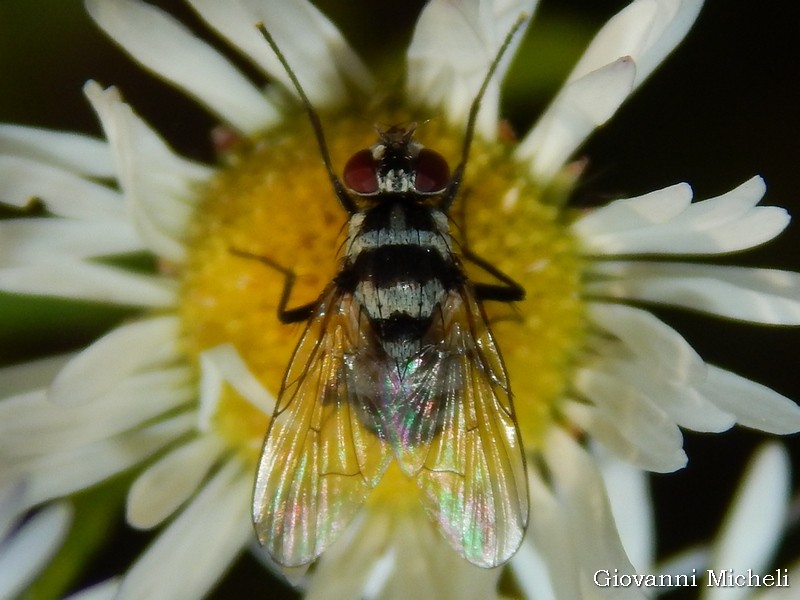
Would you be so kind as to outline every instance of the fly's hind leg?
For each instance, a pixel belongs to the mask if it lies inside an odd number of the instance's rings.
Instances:
[[[489,300],[509,303],[523,300],[525,297],[525,289],[513,279],[485,259],[473,253],[468,246],[463,245],[461,249],[463,258],[479,267],[501,282],[500,284],[476,283],[472,283],[478,300]]]
[[[292,289],[296,279],[296,274],[290,269],[265,256],[258,255],[232,248],[231,247],[230,252],[235,255],[244,258],[256,260],[267,266],[272,268],[281,273],[284,277],[284,283],[277,310],[278,319],[285,324],[295,323],[309,320],[318,302],[315,301],[288,309],[288,305]]]
[[[470,189],[464,189],[462,193],[459,214],[461,223],[456,225],[460,230],[463,237],[460,247],[460,252],[463,259],[472,263],[502,283],[499,284],[477,283],[473,282],[473,288],[479,300],[489,300],[509,303],[524,300],[526,293],[522,286],[487,260],[479,256],[472,251],[469,245],[467,233],[467,203],[470,193]]]

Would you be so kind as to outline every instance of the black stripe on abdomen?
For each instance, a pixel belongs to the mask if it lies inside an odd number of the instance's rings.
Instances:
[[[381,247],[363,250],[350,265],[345,267],[337,277],[337,283],[346,291],[352,292],[359,282],[370,282],[374,288],[383,288],[405,283],[422,285],[433,280],[438,280],[444,290],[453,290],[464,278],[457,265],[448,261],[434,248],[411,245],[387,245]]]

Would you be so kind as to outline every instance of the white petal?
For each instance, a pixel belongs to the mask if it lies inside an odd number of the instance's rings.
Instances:
[[[522,141],[514,153],[519,161],[530,161],[530,172],[538,181],[547,182],[552,178],[569,157],[594,129],[603,124],[612,116],[631,91],[636,74],[636,64],[628,57],[623,57],[613,63],[591,72],[567,84],[559,93],[531,131]]]
[[[721,409],[705,397],[697,388],[705,383],[706,373],[705,368],[700,379],[689,382],[682,382],[654,371],[647,360],[632,359],[628,357],[615,356],[613,350],[608,348],[599,354],[603,371],[635,388],[671,418],[676,424],[696,431],[709,432],[719,432],[727,430],[736,423],[735,415]]]
[[[675,444],[671,439],[668,444],[659,439],[659,447],[649,447],[641,438],[641,432],[636,429],[638,422],[632,425],[619,422],[616,415],[592,405],[571,401],[567,401],[562,409],[571,422],[578,426],[620,459],[642,469],[655,472],[672,472],[685,466],[687,459],[683,452],[674,448]],[[673,433],[670,437],[675,437]]]
[[[47,164],[82,175],[110,178],[114,176],[110,147],[103,141],[80,134],[6,124],[1,124],[0,129],[0,154],[7,154]]]
[[[170,516],[193,495],[216,462],[224,449],[224,444],[215,435],[206,435],[197,438],[171,451],[141,473],[130,487],[127,498],[126,519],[132,526],[143,529],[149,529],[158,525]]]
[[[611,19],[597,34],[569,76],[567,81],[573,81],[624,56],[631,56],[637,65],[637,74],[634,88],[641,84],[649,75],[681,41],[693,24],[703,4],[703,0],[635,0]]]
[[[665,378],[680,382],[701,381],[705,374],[705,367],[702,359],[680,334],[647,311],[619,304],[591,302],[588,309],[588,316],[597,327],[605,330],[620,340],[641,360],[651,365],[654,370]]]
[[[477,567],[467,562],[451,549],[437,531],[423,510],[417,509],[389,516],[389,523],[392,527],[390,547],[393,552],[395,565],[379,596],[383,600],[403,600],[410,598],[425,600],[493,600],[497,598],[496,593],[497,583],[501,570]],[[449,576],[443,577],[443,572]]]
[[[50,387],[49,396],[55,403],[76,404],[89,401],[108,392],[125,379],[135,373],[166,366],[180,358],[179,338],[180,324],[178,317],[165,316],[139,320],[116,328],[101,338],[71,360],[55,379]]]
[[[655,570],[658,574],[673,575],[671,576],[698,574],[707,567],[709,556],[708,546],[704,545],[699,545],[690,547],[686,549],[682,549],[677,553],[660,562]]]
[[[686,456],[682,448],[682,435],[674,421],[644,393],[625,380],[617,378],[611,373],[582,367],[575,374],[574,387],[586,398],[595,404],[600,411],[592,414],[591,432],[597,435],[607,432],[609,426],[631,445],[636,455],[620,456],[643,468],[660,472],[671,472],[686,465]]]
[[[521,159],[533,159],[532,174],[548,181],[595,128],[609,120],[624,101],[684,37],[696,18],[702,5],[702,0],[636,0],[608,22],[594,39],[567,79],[565,86],[522,143],[516,154]],[[621,60],[633,63],[637,68],[624,71],[619,67],[613,67]],[[566,104],[581,103],[586,114],[579,116]],[[574,90],[574,85],[587,78],[587,83],[581,84],[588,96]],[[601,88],[597,91],[592,90],[597,84]],[[598,102],[596,109],[592,109],[593,102]]]
[[[104,256],[140,251],[145,247],[130,225],[124,222],[89,222],[70,219],[15,219],[0,222],[0,267],[21,266],[36,262],[42,258],[54,257],[82,258]]]
[[[196,186],[211,177],[212,169],[184,159],[173,153],[162,139],[123,102],[114,88],[104,91],[95,82],[88,82],[84,90],[100,119],[113,150],[120,183],[125,194],[130,214],[140,234],[156,254],[177,261],[183,260],[185,252],[182,244],[196,199]]]
[[[669,221],[685,211],[691,202],[693,194],[691,187],[686,183],[679,183],[641,196],[616,200],[584,214],[571,226],[571,230],[589,246],[593,246],[593,240],[599,236],[648,226]]]
[[[189,505],[159,536],[133,566],[124,578],[116,600],[202,598],[222,575],[253,533],[250,518],[249,504],[252,493],[252,477],[241,474],[242,466],[238,460],[232,460],[218,472]]]
[[[585,284],[586,296],[633,300],[677,306],[744,321],[780,325],[800,325],[800,274],[779,270],[698,264],[633,261],[613,262],[595,262],[590,268],[592,273],[602,278]]]
[[[199,424],[198,428],[202,431],[208,431],[211,426],[211,420],[216,411],[224,382],[230,383],[240,395],[263,414],[272,417],[275,407],[275,398],[269,393],[248,368],[235,348],[230,344],[222,344],[202,353],[200,357],[201,371]]]
[[[618,569],[619,573],[633,574],[634,570],[625,553],[616,530],[601,477],[591,457],[567,434],[556,428],[552,428],[545,446],[544,457],[552,475],[552,482],[559,510],[566,528],[561,534],[568,538],[575,557],[577,572],[573,574],[580,593],[571,598],[611,598],[615,599],[644,598],[637,588],[601,588],[594,584],[595,573],[604,569]],[[556,586],[562,585],[553,577]],[[566,597],[557,588],[560,597]],[[536,519],[534,510],[531,519]]]
[[[56,453],[114,436],[188,403],[196,398],[192,368],[178,367],[129,376],[113,389],[99,397],[77,405],[60,405],[52,403],[41,390],[5,399],[0,405],[0,455],[10,461],[50,453]]]
[[[800,431],[800,408],[796,403],[767,387],[720,368],[709,365],[707,382],[698,388],[708,399],[724,410],[733,414],[740,425],[774,434],[784,435]]]
[[[541,557],[545,564],[548,576],[558,600],[570,600],[581,598],[579,579],[580,566],[576,563],[578,558],[572,547],[571,532],[567,515],[553,493],[535,469],[531,469],[529,487],[531,510],[529,526],[524,545],[535,548],[534,552]],[[524,570],[524,565],[517,566],[517,558],[512,559],[516,570]]]
[[[33,199],[42,199],[48,211],[60,216],[102,222],[124,222],[126,217],[121,195],[117,192],[99,184],[83,179],[76,175],[55,167],[23,158],[6,156],[0,156],[0,180],[4,183],[0,189],[0,201],[19,207],[27,207]]]
[[[65,503],[57,503],[44,508],[23,524],[10,540],[6,540],[0,548],[0,598],[13,598],[27,586],[54,555],[66,537],[72,518],[72,508]]]
[[[0,368],[0,389],[6,398],[24,392],[49,385],[53,378],[75,354],[65,354]]]
[[[219,3],[214,0],[188,0],[190,4],[207,23],[269,76],[281,82],[286,89],[295,94],[294,89],[285,71],[254,25],[260,21],[268,28],[302,85],[312,104],[319,107],[330,106],[346,97],[345,78],[366,92],[372,87],[371,76],[337,29],[318,9],[308,2],[295,0],[291,2],[253,1]]]
[[[796,591],[790,583],[797,581],[800,576],[800,561],[795,561],[788,565],[788,570],[785,566],[781,571],[781,575],[787,577],[788,581],[790,585],[783,587],[775,587],[756,594],[753,600],[795,600]]]
[[[538,600],[557,600],[551,579],[554,574],[550,572],[543,558],[529,542],[524,542],[516,554],[511,559],[510,563],[515,579],[523,592],[525,598],[534,598]]]
[[[0,547],[2,546],[2,542],[8,535],[24,513],[25,512],[24,499],[25,482],[21,479],[10,479],[0,484]]]
[[[90,587],[70,595],[63,600],[114,600],[119,588],[119,579],[115,577],[94,585]]]
[[[754,177],[733,190],[718,197],[687,205],[682,212],[673,216],[667,221],[652,223],[643,222],[639,227],[625,227],[583,235],[578,226],[572,229],[582,237],[583,252],[600,255],[651,254],[691,255],[698,254],[719,254],[747,249],[774,239],[788,224],[790,219],[785,209],[771,206],[755,206],[767,190],[761,177]],[[623,201],[629,205],[640,204],[644,198]]]
[[[91,16],[108,35],[142,65],[166,81],[184,91],[226,122],[245,132],[256,131],[274,123],[278,119],[276,110],[252,84],[224,57],[194,35],[183,25],[163,11],[151,5],[133,0],[87,0],[86,5]]]
[[[329,598],[365,598],[364,588],[374,564],[387,560],[397,568],[396,553],[390,544],[393,518],[399,518],[384,511],[376,510],[367,510],[350,525],[339,540],[330,547],[320,558],[305,594],[305,600],[325,600]],[[386,598],[385,588],[385,577],[378,589],[378,598]],[[420,524],[412,522],[412,526]]]
[[[143,429],[137,430],[67,451],[42,456],[35,459],[20,461],[13,465],[13,470],[25,473],[29,484],[25,490],[25,504],[30,507],[51,499],[64,496],[86,488],[111,476],[122,472],[145,459],[192,429],[194,422],[194,414],[182,414]]]
[[[776,443],[761,448],[748,466],[742,483],[736,494],[732,509],[726,516],[719,538],[715,545],[709,567],[714,570],[731,569],[737,574],[746,573],[749,568],[756,574],[763,573],[768,567],[782,535],[787,512],[790,490],[789,458],[784,448]],[[745,586],[722,587],[708,587],[704,596],[707,600],[735,600],[749,596],[752,590]]]
[[[433,0],[424,7],[417,24],[407,55],[407,96],[425,105],[441,107],[449,122],[462,128],[466,122],[470,106],[505,38],[520,15],[532,16],[537,4],[536,0],[510,0],[502,2],[471,0],[456,2],[452,0]],[[485,94],[476,129],[479,134],[489,139],[496,137],[499,106],[500,85],[516,48],[525,34],[521,30],[516,36],[501,62]]]
[[[104,265],[70,260],[62,258],[52,258],[29,266],[13,267],[0,269],[0,290],[20,294],[52,296],[128,306],[161,307],[172,307],[175,302],[176,285],[174,281],[166,278],[134,273],[121,269]]]
[[[655,526],[652,501],[650,497],[647,473],[615,458],[604,451],[599,459],[600,467],[607,491],[613,515],[624,549],[638,573],[646,573],[653,561],[655,550]]]

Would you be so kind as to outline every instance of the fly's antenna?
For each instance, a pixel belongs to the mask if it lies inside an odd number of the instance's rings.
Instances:
[[[443,211],[447,212],[458,194],[468,159],[473,138],[478,114],[484,94],[499,64],[516,34],[528,19],[528,15],[524,13],[519,16],[510,29],[491,64],[477,93],[471,104],[466,127],[462,148],[460,161],[444,194],[440,206]]]
[[[334,171],[327,144],[319,117],[288,62],[272,36],[262,22],[255,25],[272,50],[286,72],[300,98],[311,125],[319,147],[323,162],[335,193],[342,207],[351,215],[358,209],[339,178]]]

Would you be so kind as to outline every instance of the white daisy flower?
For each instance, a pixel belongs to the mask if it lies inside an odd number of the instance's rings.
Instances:
[[[145,68],[191,97],[220,121],[226,134],[217,165],[201,164],[178,155],[122,98],[118,90],[90,82],[84,88],[107,140],[8,125],[0,128],[0,201],[20,208],[39,197],[52,217],[0,222],[0,290],[22,294],[55,296],[141,308],[141,316],[119,326],[79,353],[7,368],[0,375],[5,398],[0,405],[0,480],[25,478],[20,510],[49,504],[133,467],[139,470],[127,496],[127,522],[140,529],[163,528],[126,574],[84,594],[122,598],[194,598],[207,594],[241,550],[254,544],[250,508],[257,458],[298,333],[275,319],[284,280],[280,273],[231,252],[240,249],[289,267],[298,275],[291,301],[312,302],[336,273],[335,254],[346,215],[336,204],[314,140],[284,71],[253,25],[265,22],[321,117],[334,165],[375,141],[363,115],[385,124],[443,116],[418,128],[418,139],[457,163],[470,103],[513,22],[536,9],[535,0],[431,0],[422,11],[408,50],[406,89],[395,97],[379,96],[381,88],[327,17],[305,0],[186,1],[193,11],[258,73],[278,84],[262,91],[227,58],[167,13],[140,0],[86,0],[87,9],[102,29]],[[800,431],[800,408],[768,388],[705,362],[679,334],[640,306],[644,303],[676,306],[755,323],[800,324],[797,274],[773,270],[700,264],[680,259],[745,250],[778,236],[790,218],[778,207],[758,206],[766,187],[757,176],[716,198],[693,202],[691,187],[680,184],[580,214],[561,205],[577,175],[568,162],[588,135],[607,120],[687,33],[701,8],[701,0],[636,0],[601,29],[539,122],[517,143],[498,138],[499,92],[512,53],[504,56],[484,98],[462,194],[463,215],[451,215],[475,251],[523,286],[528,296],[515,308],[485,304],[514,389],[516,416],[528,460],[531,511],[527,537],[514,558],[502,569],[473,567],[450,548],[423,511],[415,484],[391,467],[358,516],[309,571],[284,571],[311,598],[491,598],[512,593],[528,598],[589,598],[601,594],[591,576],[599,567],[634,573],[613,523],[601,476],[582,442],[587,435],[637,467],[665,473],[686,464],[680,428],[716,432],[738,424],[777,434]],[[107,259],[143,251],[158,258],[157,272],[135,272]],[[641,597],[636,590],[616,590],[605,597]]]

